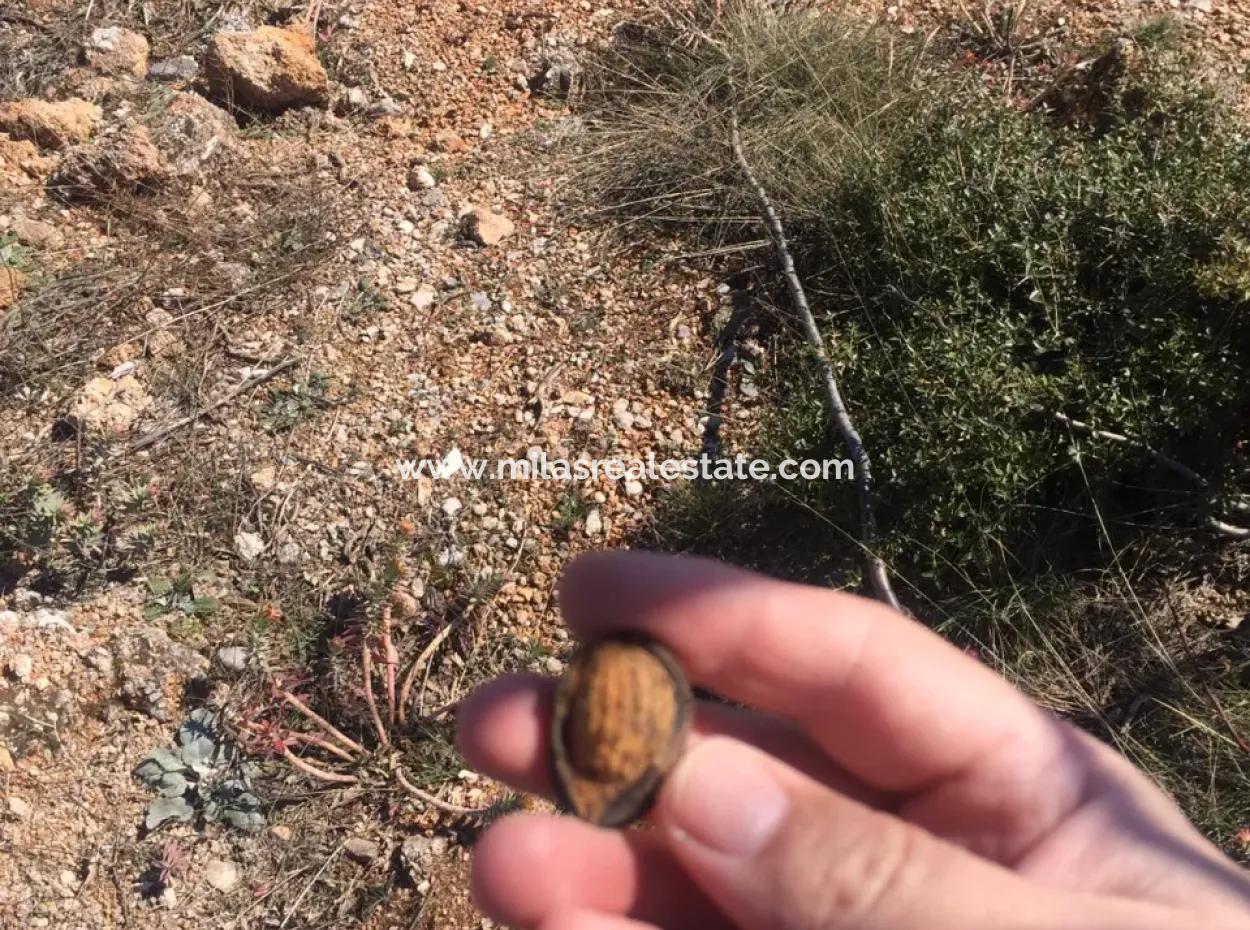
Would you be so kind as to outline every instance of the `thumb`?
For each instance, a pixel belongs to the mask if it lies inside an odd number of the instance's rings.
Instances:
[[[660,795],[656,818],[686,872],[733,921],[746,930],[1011,930],[1071,930],[1146,930],[1153,927],[1177,928],[1175,916],[1124,901],[1072,894],[1042,887],[890,815],[866,807],[831,790],[757,750],[725,737],[701,741],[679,762]]]

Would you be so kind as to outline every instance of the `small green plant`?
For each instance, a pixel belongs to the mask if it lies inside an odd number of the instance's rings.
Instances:
[[[29,266],[29,255],[25,248],[20,244],[14,236],[8,235],[0,235],[0,267],[22,270]]]
[[[289,388],[271,390],[269,403],[263,415],[265,428],[271,432],[287,432],[313,417],[324,404],[330,381],[329,376],[318,372],[313,372],[305,383]]]
[[[223,712],[209,707],[194,709],[177,730],[174,748],[156,748],[142,760],[133,772],[134,776],[158,796],[149,804],[145,817],[145,827],[149,832],[171,822],[193,823],[200,825],[219,822],[247,832],[256,832],[262,828],[265,819],[261,804],[252,786],[257,766],[241,759],[234,741],[225,730]]]
[[[553,533],[567,537],[580,522],[584,520],[591,510],[590,502],[579,489],[570,489],[561,493],[556,503],[555,514],[551,527]]]
[[[208,596],[197,596],[194,589],[194,576],[189,572],[182,572],[172,577],[154,576],[147,579],[148,595],[144,607],[144,617],[151,619],[175,612],[194,618],[203,618],[211,616],[218,610],[220,605],[216,599]]]
[[[364,281],[360,281],[347,300],[343,313],[349,320],[387,310],[390,306],[390,302],[386,295],[373,285]]]

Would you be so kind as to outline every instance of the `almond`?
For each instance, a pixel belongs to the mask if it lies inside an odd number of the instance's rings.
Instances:
[[[557,688],[552,736],[553,766],[564,802],[580,817],[601,826],[622,826],[640,817],[649,808],[662,781],[679,756],[689,731],[693,700],[685,675],[674,656],[656,641],[636,635],[616,635],[582,647],[570,663]]]

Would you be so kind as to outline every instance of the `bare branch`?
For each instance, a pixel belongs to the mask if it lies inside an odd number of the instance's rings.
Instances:
[[[490,808],[472,808],[453,804],[444,801],[412,784],[401,767],[397,767],[395,771],[396,779],[404,790],[424,803],[446,813],[467,816],[477,816],[487,812]]]
[[[289,748],[283,747],[282,752],[287,761],[294,767],[307,774],[322,781],[345,784],[352,784],[357,782],[357,778],[353,776],[329,771],[309,763],[292,753]]]
[[[117,458],[123,457],[156,444],[183,428],[194,423],[207,414],[229,403],[247,391],[272,379],[296,364],[299,359],[289,358],[260,373],[251,376],[225,395],[190,414],[175,421],[167,426],[153,431],[139,438],[116,453]]]
[[[382,633],[381,638],[386,668],[386,687],[388,714],[388,721],[392,726],[396,721],[396,674],[399,657],[393,641],[391,618],[391,606],[383,607],[381,618]]]
[[[901,607],[895,594],[884,561],[875,553],[878,533],[871,491],[871,465],[867,451],[843,400],[835,371],[812,313],[805,289],[798,275],[783,224],[766,190],[756,176],[746,156],[742,143],[737,105],[730,107],[731,144],[738,164],[754,193],[780,263],[790,296],[807,342],[815,354],[830,415],[855,464],[855,474],[861,529],[861,541],[866,553],[866,573],[876,597],[901,612]]]
[[[414,660],[404,677],[398,700],[400,721],[405,722],[412,689],[418,671],[423,668],[442,644],[447,638],[456,622],[453,620],[445,625],[433,639]]]
[[[357,753],[364,754],[365,750],[361,744],[349,738],[323,717],[314,712],[304,703],[288,691],[279,690],[278,694],[286,702],[319,726],[330,736],[337,740],[345,747]]]
[[[1210,490],[1210,483],[1190,467],[1160,452],[1142,441],[1117,433],[1096,428],[1089,424],[1058,412],[1053,414],[1056,421],[1079,433],[1102,440],[1132,447],[1138,450],[1162,467],[1183,478],[1203,490]],[[1250,529],[1230,524],[1209,515],[1206,521],[1208,528],[1227,537],[1238,539],[1250,539]],[[1238,502],[1234,502],[1232,508],[1239,511],[1244,509]]]
[[[361,656],[362,673],[364,694],[371,719],[380,742],[385,747],[390,748],[390,740],[386,728],[381,719],[373,692],[371,652],[367,637],[362,641]]]

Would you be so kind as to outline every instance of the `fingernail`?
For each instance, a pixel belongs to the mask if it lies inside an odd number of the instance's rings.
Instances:
[[[700,743],[687,754],[672,773],[662,801],[662,815],[667,824],[693,841],[722,854],[743,858],[753,857],[764,849],[786,819],[790,804],[788,796],[758,753],[731,739],[713,738]]]

